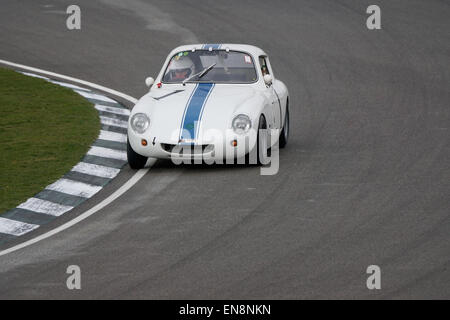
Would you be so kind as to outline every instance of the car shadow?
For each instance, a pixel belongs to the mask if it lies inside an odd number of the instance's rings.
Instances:
[[[254,164],[236,164],[238,163],[230,164],[225,163],[221,164],[208,164],[204,163],[198,164],[194,163],[188,164],[177,164],[173,163],[170,159],[159,159],[153,166],[154,169],[162,169],[179,168],[185,170],[191,170],[214,171],[219,171],[232,170],[241,169],[239,170],[257,169],[261,167]]]

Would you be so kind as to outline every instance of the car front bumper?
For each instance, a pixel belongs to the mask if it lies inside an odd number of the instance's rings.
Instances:
[[[231,160],[243,158],[247,154],[255,149],[256,145],[256,134],[250,133],[247,135],[237,135],[232,131],[217,135],[206,142],[186,143],[182,143],[168,139],[161,141],[150,133],[139,134],[135,133],[132,129],[128,129],[128,140],[133,150],[142,156],[163,159],[171,159],[175,162],[185,161],[201,161],[221,163],[225,160],[227,163]]]

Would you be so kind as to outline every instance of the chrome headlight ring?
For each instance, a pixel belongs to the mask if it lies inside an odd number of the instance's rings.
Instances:
[[[252,125],[250,117],[244,114],[239,114],[233,118],[232,123],[232,127],[235,133],[240,134],[240,135],[245,134],[251,129]]]
[[[145,133],[145,132],[148,128],[150,124],[150,120],[148,116],[146,114],[142,113],[135,113],[131,118],[130,123],[131,127],[136,133],[141,134]]]

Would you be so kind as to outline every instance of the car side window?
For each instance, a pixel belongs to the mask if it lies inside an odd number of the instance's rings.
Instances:
[[[267,64],[266,59],[264,56],[260,56],[259,58],[260,68],[261,66],[262,75],[264,76],[268,74],[270,74]]]

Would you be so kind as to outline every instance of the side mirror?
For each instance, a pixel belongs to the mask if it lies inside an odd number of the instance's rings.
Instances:
[[[145,80],[145,83],[147,87],[151,87],[153,84],[155,80],[153,80],[155,79],[151,77],[147,77]]]
[[[265,76],[264,74],[264,81],[267,86],[273,85],[272,84],[273,79],[272,76],[270,74],[266,74]]]

